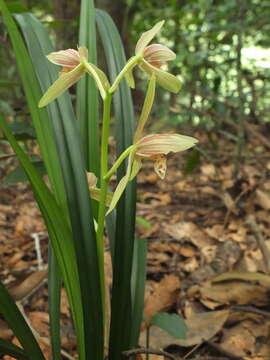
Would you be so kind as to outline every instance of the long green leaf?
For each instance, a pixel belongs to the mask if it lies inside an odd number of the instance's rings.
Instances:
[[[22,360],[27,360],[29,359],[27,355],[24,350],[10,342],[0,338],[0,354],[5,355],[10,355],[17,359]]]
[[[60,314],[61,294],[62,278],[59,266],[58,265],[56,257],[55,257],[51,243],[50,242],[49,250],[49,254],[48,267],[49,271],[48,276],[48,298],[49,304],[50,326],[50,335],[52,351],[53,359],[56,360],[61,360],[61,351],[60,328]]]
[[[110,343],[109,354],[110,360],[118,360],[121,356],[121,352],[128,349],[131,345],[131,340],[133,337],[132,313],[133,301],[131,291],[131,276],[133,259],[135,217],[136,193],[136,184],[134,180],[128,186],[117,207],[116,228],[113,264],[113,283],[111,313]],[[123,48],[119,34],[110,16],[101,10],[97,10],[97,23],[99,32],[105,53],[111,81],[113,81],[125,64],[126,60]],[[134,124],[134,116],[131,95],[126,83],[122,81],[117,92],[114,95],[114,107],[116,122],[116,134],[117,154],[119,155],[132,143]],[[118,175],[118,182],[124,175],[126,171],[126,164],[119,168]]]
[[[48,173],[50,183],[58,204],[62,207],[62,212],[68,216],[67,206],[67,202],[61,168],[54,140],[51,123],[45,109],[39,109],[37,106],[39,100],[42,94],[34,71],[32,62],[29,56],[23,40],[19,32],[15,23],[9,13],[3,0],[1,0],[0,5],[4,21],[7,27],[15,53],[19,71],[22,80],[27,101],[36,132],[38,141],[46,168]],[[54,345],[56,342],[56,330],[53,328],[59,329],[59,325],[60,317],[53,316],[53,320],[50,316],[50,323],[51,330],[54,334],[54,339],[52,342],[53,352],[55,352]],[[59,290],[55,288],[49,294],[49,296],[56,294]],[[50,271],[51,274],[58,274],[54,271]],[[54,281],[53,284],[56,285],[58,281]],[[60,339],[60,331],[57,336]],[[57,351],[60,352],[60,347]]]
[[[73,242],[69,225],[63,216],[62,211],[40,176],[18,144],[16,140],[9,129],[7,124],[2,115],[0,113],[0,125],[6,137],[20,161],[26,172],[45,221],[58,263],[63,277],[69,300],[74,320],[78,342],[79,350],[82,359],[84,359],[84,349],[83,316],[81,298],[80,293],[81,293],[78,274]]]
[[[68,204],[70,219],[76,252],[82,296],[84,320],[84,332],[87,339],[85,343],[85,350],[87,358],[91,356],[98,358],[103,358],[103,320],[101,286],[97,248],[93,219],[89,198],[89,193],[85,170],[85,162],[82,154],[81,143],[75,117],[69,95],[66,93],[47,106],[48,111],[52,122],[56,142],[63,172],[65,187],[68,199]],[[19,15],[21,28],[24,34],[29,51],[34,63],[37,76],[42,90],[45,91],[55,80],[58,76],[58,72],[55,66],[47,61],[45,55],[53,51],[52,45],[47,33],[41,23],[31,14]]]
[[[147,239],[136,239],[134,246],[134,254],[132,272],[132,279],[131,286],[133,303],[132,314],[132,326],[133,330],[131,336],[131,346],[134,347],[138,346],[138,340],[140,332],[141,323],[143,319],[144,301],[144,296],[146,276],[147,254]]]
[[[98,99],[98,92],[94,80],[89,76],[81,79],[77,86],[76,112],[79,124],[81,138],[86,161],[86,168],[97,176],[100,174],[100,160],[97,154],[99,154],[99,122]],[[96,40],[95,17],[95,9],[93,0],[82,0],[81,3],[80,22],[79,33],[79,46],[87,46],[89,54],[89,61],[94,64],[97,64],[96,53]]]
[[[17,307],[14,301],[7,291],[2,283],[0,281],[0,312],[4,317],[6,321],[14,332],[16,336],[22,345],[27,356],[31,359],[41,360],[45,360],[45,359],[37,342],[23,316],[20,311]]]
[[[30,59],[23,41],[14,21],[9,13],[4,1],[0,0],[0,9],[2,13],[4,22],[8,30],[15,54],[19,72],[21,77],[29,109],[35,128],[37,137],[46,169],[47,169],[51,184],[57,194],[60,194],[58,199],[61,199],[61,203],[65,204],[66,200],[61,173],[59,160],[53,136],[51,124],[48,118],[46,110],[38,108],[37,104],[42,94],[35,74],[33,70],[33,65]]]

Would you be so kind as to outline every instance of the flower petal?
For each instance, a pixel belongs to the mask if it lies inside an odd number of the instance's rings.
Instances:
[[[87,72],[93,77],[100,92],[102,98],[104,99],[106,95],[106,91],[110,88],[110,85],[106,75],[105,74],[105,73],[96,66],[93,64],[86,62],[84,62],[83,65],[84,65]]]
[[[160,154],[167,154],[170,152],[177,152],[186,150],[192,147],[197,143],[197,139],[188,136],[177,134],[152,134],[144,137],[136,143],[137,147],[136,156],[149,157]]]
[[[85,70],[83,65],[80,64],[74,69],[68,72],[63,74],[53,83],[42,97],[38,105],[40,107],[46,106],[46,105],[52,101],[57,97],[60,95],[77,81],[79,80],[79,79],[83,74]]]
[[[162,155],[158,155],[156,159],[155,158],[154,167],[155,171],[158,176],[162,179],[164,179],[166,174],[167,166],[167,161],[166,156]]]
[[[76,67],[80,62],[80,57],[78,51],[77,51],[73,49],[69,49],[65,50],[61,50],[57,52],[53,52],[48,55],[47,54],[48,61],[49,59],[52,63],[65,67]]]
[[[142,54],[145,48],[159,31],[163,25],[165,21],[164,20],[159,22],[153,27],[153,28],[148,31],[143,33],[137,43],[135,50],[135,54],[137,55]]]
[[[136,143],[141,136],[146,122],[148,118],[152,108],[155,95],[156,82],[156,78],[155,75],[152,75],[149,82],[147,91],[143,106],[142,112],[139,119],[136,131],[134,137],[133,142]]]
[[[163,87],[165,89],[174,93],[178,93],[180,89],[181,85],[181,83],[179,79],[173,75],[154,66],[153,66],[144,60],[143,60],[140,66],[141,69],[150,75],[153,74],[155,75],[157,79],[157,83]]]
[[[115,190],[111,201],[110,206],[106,214],[106,216],[114,209],[117,204],[127,185],[133,172],[132,170],[133,166],[135,151],[136,147],[129,155],[128,162],[127,170],[126,174],[120,181],[117,186],[116,190]]]
[[[93,199],[97,201],[100,201],[100,191],[101,193],[100,189],[96,188],[89,188],[90,194],[91,199]],[[113,197],[113,193],[111,192],[107,192],[106,197],[106,206],[109,207],[111,203]]]
[[[97,178],[94,173],[90,172],[88,172],[86,173],[87,177],[87,180],[89,188],[96,188],[97,182]]]
[[[135,87],[135,82],[133,74],[133,69],[131,69],[127,71],[125,75],[125,78],[127,83],[130,88],[134,89]]]
[[[130,179],[129,179],[130,181],[134,179],[137,175],[142,166],[142,163],[141,158],[137,157],[135,157],[134,160],[132,167],[132,170],[130,175]]]
[[[149,62],[165,62],[176,59],[176,54],[171,50],[167,47],[159,44],[151,44],[145,48],[143,55],[144,59]]]

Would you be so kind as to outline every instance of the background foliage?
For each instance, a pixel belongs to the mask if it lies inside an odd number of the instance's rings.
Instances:
[[[107,10],[114,18],[123,36],[128,56],[132,53],[138,34],[149,28],[159,19],[166,19],[166,25],[162,32],[160,40],[171,47],[177,54],[177,59],[172,70],[175,74],[179,73],[183,83],[183,88],[180,94],[164,100],[169,101],[171,115],[168,120],[167,107],[156,105],[156,112],[159,116],[155,123],[156,128],[165,127],[167,121],[176,126],[181,123],[191,121],[195,124],[204,124],[208,129],[214,126],[224,130],[230,121],[237,121],[241,117],[248,121],[258,122],[259,121],[268,122],[269,75],[270,62],[264,60],[270,57],[267,51],[270,42],[269,31],[270,3],[266,0],[241,1],[237,0],[195,0],[187,1],[171,0],[165,2],[161,0],[119,1],[114,4],[105,0],[98,0],[96,6]],[[33,0],[23,2],[23,5],[11,2],[18,12],[25,8],[33,12],[50,28],[55,40],[57,48],[74,47],[77,42],[76,36],[78,24],[79,6],[77,1],[67,0],[44,2]],[[29,120],[16,74],[16,70],[4,28],[1,26],[1,40],[3,45],[0,51],[0,79],[0,111],[13,116],[16,109],[16,121]],[[140,92],[135,97],[135,102],[140,105]],[[159,97],[165,96],[160,89]]]

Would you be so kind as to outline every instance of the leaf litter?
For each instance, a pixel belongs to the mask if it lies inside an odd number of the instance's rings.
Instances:
[[[168,162],[168,174],[162,183],[152,171],[152,166],[146,162],[138,178],[139,189],[137,215],[145,220],[150,226],[137,226],[137,235],[148,239],[148,266],[144,309],[146,322],[142,324],[140,344],[145,347],[145,326],[156,313],[165,311],[183,316],[188,329],[186,339],[176,339],[157,327],[152,325],[150,332],[150,347],[169,351],[177,357],[199,358],[204,356],[218,358],[266,359],[270,357],[268,342],[270,325],[270,280],[268,268],[258,238],[262,238],[266,247],[270,250],[269,223],[270,198],[269,157],[258,157],[255,152],[243,164],[237,177],[233,178],[233,165],[228,157],[233,151],[226,142],[226,153],[217,154],[214,150],[208,149],[209,158],[201,160],[201,165],[191,175],[183,176],[184,157],[176,155],[170,156]],[[46,278],[46,268],[40,271],[33,233],[47,233],[40,214],[28,184],[1,185],[0,198],[0,277],[22,308],[35,331],[39,334],[46,358],[50,358],[49,335],[48,302]],[[61,332],[63,349],[72,356],[76,356],[76,345],[66,295],[63,289],[61,309]],[[0,337],[17,342],[5,322],[0,319]],[[47,236],[40,238],[41,256],[46,267],[47,261]],[[111,282],[111,265],[108,250],[106,256],[106,270],[109,290]],[[248,223],[251,214],[256,224],[256,232]],[[248,144],[249,153],[257,146],[256,139],[252,139],[253,144]],[[150,359],[162,359],[162,355],[151,355]]]

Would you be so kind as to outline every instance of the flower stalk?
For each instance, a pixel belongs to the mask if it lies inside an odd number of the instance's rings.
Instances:
[[[109,180],[104,178],[108,170],[108,141],[109,137],[110,117],[110,112],[111,106],[112,96],[108,91],[104,97],[103,104],[103,119],[102,126],[101,149],[101,161],[100,184],[100,195],[98,215],[97,240],[97,247],[101,277],[103,286],[102,291],[103,308],[105,311],[105,291],[104,268],[104,226],[105,222],[106,202],[108,188],[108,184]]]
[[[134,67],[142,61],[142,56],[139,54],[129,59],[129,60],[127,63],[121,71],[116,78],[114,82],[110,88],[109,91],[111,94],[114,93],[118,86],[120,82],[128,73],[132,71]]]

